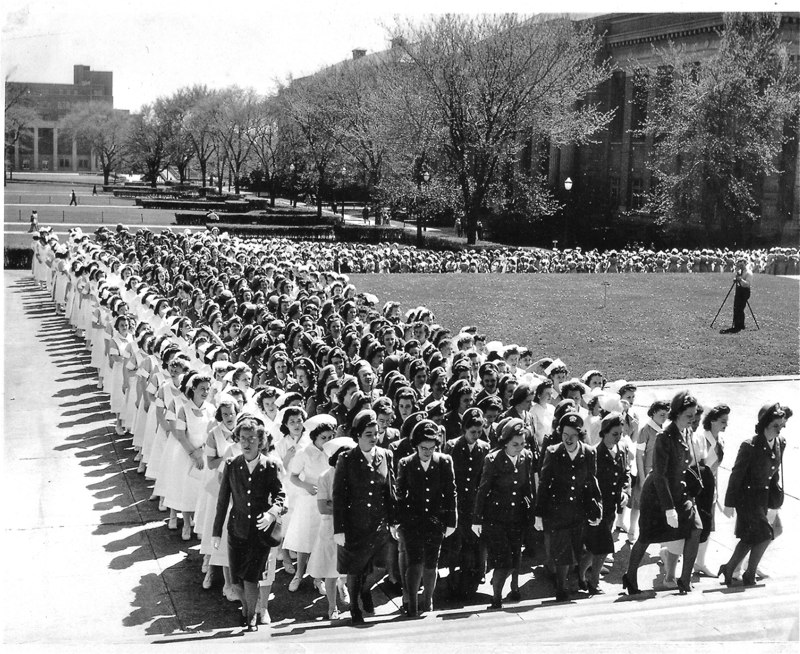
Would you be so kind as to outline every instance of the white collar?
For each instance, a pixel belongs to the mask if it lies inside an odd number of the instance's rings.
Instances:
[[[658,426],[652,419],[653,418],[648,416],[645,426],[649,426],[654,430],[657,432],[663,431],[663,424],[662,426]]]

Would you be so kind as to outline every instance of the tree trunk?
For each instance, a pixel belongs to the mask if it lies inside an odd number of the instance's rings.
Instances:
[[[202,179],[201,186],[204,187],[206,186],[206,178],[207,166],[206,161],[202,160],[200,161],[201,179]]]

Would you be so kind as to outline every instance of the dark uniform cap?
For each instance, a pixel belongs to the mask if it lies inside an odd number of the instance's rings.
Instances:
[[[400,433],[401,438],[409,438],[414,426],[423,420],[427,419],[427,414],[423,411],[419,411],[409,415],[403,422],[401,426]]]
[[[568,412],[562,416],[558,423],[560,428],[567,426],[572,427],[576,429],[582,429],[584,424],[582,418],[578,413]]]
[[[361,434],[366,427],[370,424],[377,424],[377,417],[374,411],[367,409],[359,412],[353,420],[352,427],[353,434]]]
[[[498,396],[494,395],[489,395],[480,400],[476,407],[484,413],[493,408],[501,411],[503,407],[502,402]]]
[[[411,430],[410,436],[412,445],[416,447],[422,442],[428,440],[434,441],[439,445],[441,442],[441,438],[438,426],[432,420],[423,419],[415,424]]]

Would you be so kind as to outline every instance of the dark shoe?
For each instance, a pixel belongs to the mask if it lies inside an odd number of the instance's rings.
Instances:
[[[624,573],[622,579],[622,584],[623,590],[627,591],[627,594],[630,595],[640,594],[642,592],[638,587],[638,585],[629,578],[627,573]]]
[[[679,577],[676,581],[680,596],[681,595],[689,594],[692,590],[692,586],[690,581],[686,581]]]
[[[508,597],[509,600],[515,602],[519,602],[521,599],[521,595],[518,589],[512,589],[509,594]]]
[[[569,601],[569,593],[566,591],[562,590],[556,592],[555,599],[556,602],[564,602]]]
[[[497,599],[493,599],[492,603],[488,606],[488,610],[495,610],[502,609],[502,601]]]
[[[246,631],[249,632],[257,632],[258,630],[258,626],[256,623],[252,623],[247,626]]]
[[[590,588],[589,587],[586,581],[582,579],[578,579],[578,586],[580,591],[586,591]]]
[[[361,599],[364,613],[370,615],[374,615],[374,607],[372,595],[370,590],[361,593]]]
[[[365,620],[361,612],[351,609],[351,625],[361,625],[365,624]]]
[[[756,586],[756,581],[755,576],[751,576],[746,573],[742,574],[742,582],[745,587],[751,587]]]
[[[383,584],[383,586],[388,595],[392,596],[396,596],[402,594],[402,586],[400,582],[395,580],[391,580],[387,579]]]
[[[604,591],[598,587],[587,584],[587,590],[589,595],[592,596],[600,594],[604,594]]]
[[[728,564],[724,564],[720,566],[717,576],[723,575],[723,584],[727,586],[731,586],[733,582],[732,574],[728,572],[727,565]]]

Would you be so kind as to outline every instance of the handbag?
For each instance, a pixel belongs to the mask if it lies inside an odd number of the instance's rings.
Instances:
[[[697,459],[692,438],[689,435],[688,439],[692,451],[692,455],[695,462],[696,469],[689,465],[684,471],[683,476],[683,480],[685,484],[687,493],[691,498],[696,498],[704,488],[704,484],[701,475],[699,463]]]
[[[266,531],[260,532],[260,538],[263,544],[272,547],[278,547],[283,539],[284,535],[283,524],[279,515],[269,526]]]

